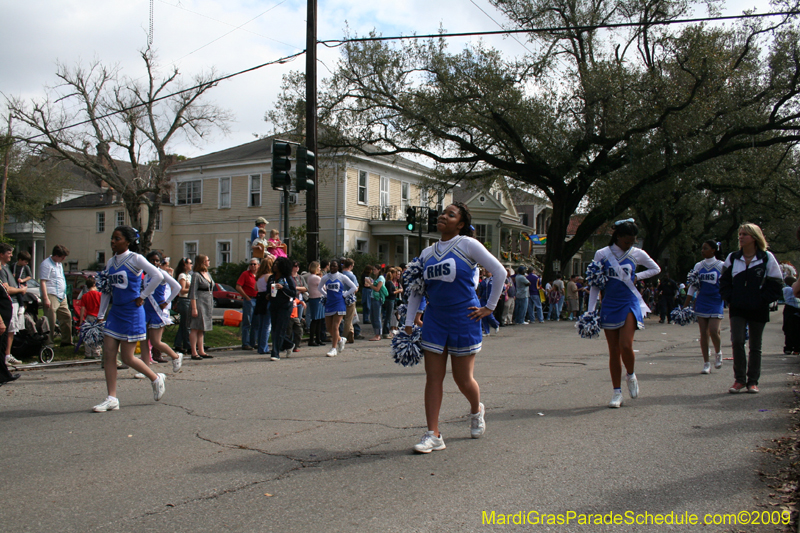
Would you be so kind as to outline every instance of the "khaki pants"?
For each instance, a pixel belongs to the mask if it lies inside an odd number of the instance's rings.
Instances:
[[[66,298],[60,302],[56,296],[48,293],[47,295],[51,306],[45,309],[45,314],[50,326],[50,332],[48,336],[48,344],[53,344],[53,333],[55,329],[56,319],[57,314],[61,330],[61,342],[72,344],[72,320],[71,315]]]
[[[353,319],[356,313],[356,303],[347,305],[346,310],[346,314],[344,318],[343,327],[343,335],[347,340],[347,342],[352,343],[354,342]]]

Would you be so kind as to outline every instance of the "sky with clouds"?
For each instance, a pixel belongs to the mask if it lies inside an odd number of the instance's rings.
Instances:
[[[56,62],[72,65],[98,60],[107,65],[117,64],[127,76],[135,78],[144,74],[144,68],[139,53],[147,44],[150,21],[150,0],[0,0],[5,25],[0,40],[4,58],[0,65],[0,93],[27,99],[42,97],[44,86],[55,84]],[[215,68],[218,73],[228,74],[299,52],[305,48],[306,0],[154,0],[153,46],[163,66],[176,65],[187,80],[197,73]],[[384,35],[432,34],[442,28],[450,33],[497,30],[506,20],[487,0],[419,0],[358,2],[351,0],[318,0],[318,40],[343,38],[346,27],[351,35],[364,35],[373,29]],[[227,136],[216,134],[199,147],[178,141],[171,151],[192,157],[248,142],[269,132],[269,126],[263,119],[265,111],[275,102],[283,75],[291,70],[305,70],[305,60],[303,56],[287,64],[270,66],[222,82],[208,93],[208,99],[231,112],[235,119]],[[318,50],[318,77],[326,77],[339,58],[339,49],[320,46]],[[515,39],[500,36],[483,38],[485,43],[515,55],[525,50]],[[751,0],[731,0],[723,6],[723,14],[737,14],[756,3]],[[452,51],[461,48],[467,39],[452,39],[449,44]]]

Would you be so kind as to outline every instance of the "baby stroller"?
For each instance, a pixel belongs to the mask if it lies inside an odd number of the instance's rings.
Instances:
[[[45,317],[38,317],[38,304],[35,302],[26,302],[25,315],[25,327],[15,334],[11,350],[13,356],[21,360],[38,358],[41,363],[51,363],[54,357],[54,352],[52,348],[46,344],[49,331],[49,325]]]

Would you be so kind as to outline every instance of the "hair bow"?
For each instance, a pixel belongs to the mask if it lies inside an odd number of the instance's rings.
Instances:
[[[621,224],[629,222],[631,223],[635,223],[635,221],[633,218],[629,218],[624,220],[619,220],[614,223],[615,226],[621,225]]]
[[[474,232],[475,230],[474,226],[472,225],[470,225],[470,230]]]

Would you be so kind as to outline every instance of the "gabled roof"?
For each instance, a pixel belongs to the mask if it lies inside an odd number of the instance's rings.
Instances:
[[[107,191],[109,192],[88,194],[63,202],[46,207],[47,211],[55,210],[83,208],[102,207],[109,206],[119,202],[115,200],[115,196],[111,190]]]

